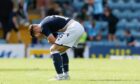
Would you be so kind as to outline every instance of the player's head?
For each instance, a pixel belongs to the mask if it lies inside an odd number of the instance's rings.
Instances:
[[[31,24],[29,28],[31,36],[34,37],[40,37],[42,35],[41,32],[41,26],[40,28],[39,24],[32,24],[32,26]]]
[[[108,15],[109,17],[112,12],[111,8],[107,6],[104,8],[104,15],[108,17]]]
[[[127,29],[126,31],[125,29],[125,34],[126,36],[130,36],[131,35],[131,31]]]

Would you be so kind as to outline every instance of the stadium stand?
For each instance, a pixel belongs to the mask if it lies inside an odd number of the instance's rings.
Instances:
[[[140,1],[138,0],[109,0],[108,4],[110,8],[111,7],[113,11],[113,15],[114,13],[120,20],[117,26],[117,31],[116,36],[119,38],[124,36],[123,30],[124,31],[126,29],[130,29],[132,32],[133,36],[135,36],[137,40],[140,40],[140,34],[139,36],[140,28],[140,15],[139,17],[140,11],[139,12],[140,6]]]
[[[132,34],[136,39],[136,40],[140,41],[140,33],[139,35],[140,29],[140,0],[107,0],[107,4],[112,10],[113,14],[119,18],[119,21],[117,25],[117,30],[116,34],[117,40],[121,42],[122,37],[124,37],[124,30],[127,29],[131,30]],[[80,11],[85,2],[83,1],[85,0],[53,0],[55,1],[60,5],[61,9],[63,9],[62,4],[68,1],[69,4],[70,2],[70,7],[71,5],[73,9],[75,8],[73,15],[74,16]],[[100,25],[100,31],[102,31],[102,40],[95,42],[97,41],[93,41],[93,43],[98,44],[104,44],[108,42],[107,36],[108,34],[108,25],[106,21],[97,21],[99,22],[95,22],[99,25]],[[40,12],[37,8],[35,9],[29,10],[29,21],[32,23],[39,23],[42,17],[41,16]],[[22,40],[24,43],[29,44],[31,41],[27,27],[20,26],[19,31],[21,32]],[[10,43],[18,43],[18,40],[17,42],[15,32],[12,32],[12,34],[11,38]],[[2,33],[0,29],[0,37],[2,37]],[[1,43],[4,43],[4,41],[2,40],[0,40]],[[108,43],[111,45],[116,43],[111,42],[113,43]],[[78,4],[76,3],[81,2]],[[122,44],[124,44],[123,41]],[[45,43],[47,43],[46,41]],[[120,44],[121,46],[121,43]]]

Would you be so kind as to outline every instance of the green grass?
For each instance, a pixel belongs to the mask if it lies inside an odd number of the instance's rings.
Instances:
[[[54,68],[51,60],[49,59],[0,59],[0,84],[140,84],[140,60],[117,60],[101,59],[103,60],[95,59],[86,59],[88,60],[80,59],[71,59],[70,62],[70,72],[71,80],[63,81],[49,81],[49,79],[53,77],[55,74]]]

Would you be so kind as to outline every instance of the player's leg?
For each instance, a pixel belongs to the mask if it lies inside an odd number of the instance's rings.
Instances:
[[[58,37],[55,42],[57,45],[61,45],[63,46],[59,46],[60,50],[58,49],[61,53],[64,52],[63,48],[66,48],[65,51],[69,48],[71,47],[75,47],[75,44],[78,43],[79,39],[84,32],[84,29],[82,25],[75,21],[70,25],[68,26],[66,31],[62,34],[59,36]],[[64,72],[68,72],[69,70],[68,65],[67,65],[69,61],[68,62],[68,57],[65,53],[62,57],[64,58],[60,59],[64,62],[61,64],[66,64]]]
[[[15,28],[13,28],[16,33],[18,38],[18,42],[21,43],[22,42],[21,37],[19,30],[20,29],[18,29],[14,27]]]
[[[68,48],[68,47],[61,46],[56,44],[53,44],[50,49],[53,60],[55,69],[58,75],[57,75],[56,79],[59,80],[63,80],[63,63],[62,58],[60,54],[61,52],[65,52]]]
[[[6,40],[9,44],[11,35],[12,29],[12,28],[7,28]]]
[[[11,34],[9,31],[6,36],[6,40],[9,44],[9,41]]]
[[[68,80],[69,76],[69,60],[68,56],[66,52],[62,52],[64,53],[61,53],[63,65],[63,73],[64,75]]]

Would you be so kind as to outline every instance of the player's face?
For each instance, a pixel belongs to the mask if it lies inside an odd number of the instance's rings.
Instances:
[[[129,35],[126,31],[125,34],[126,37],[129,36]]]
[[[108,17],[109,16],[109,12],[107,11],[106,10],[104,14],[106,14],[104,15]]]
[[[35,37],[39,38],[42,37],[41,30],[41,28],[40,27],[36,25],[35,27],[34,25],[34,31]]]
[[[39,38],[40,36],[41,38],[41,33],[36,32],[35,35],[35,37]]]

